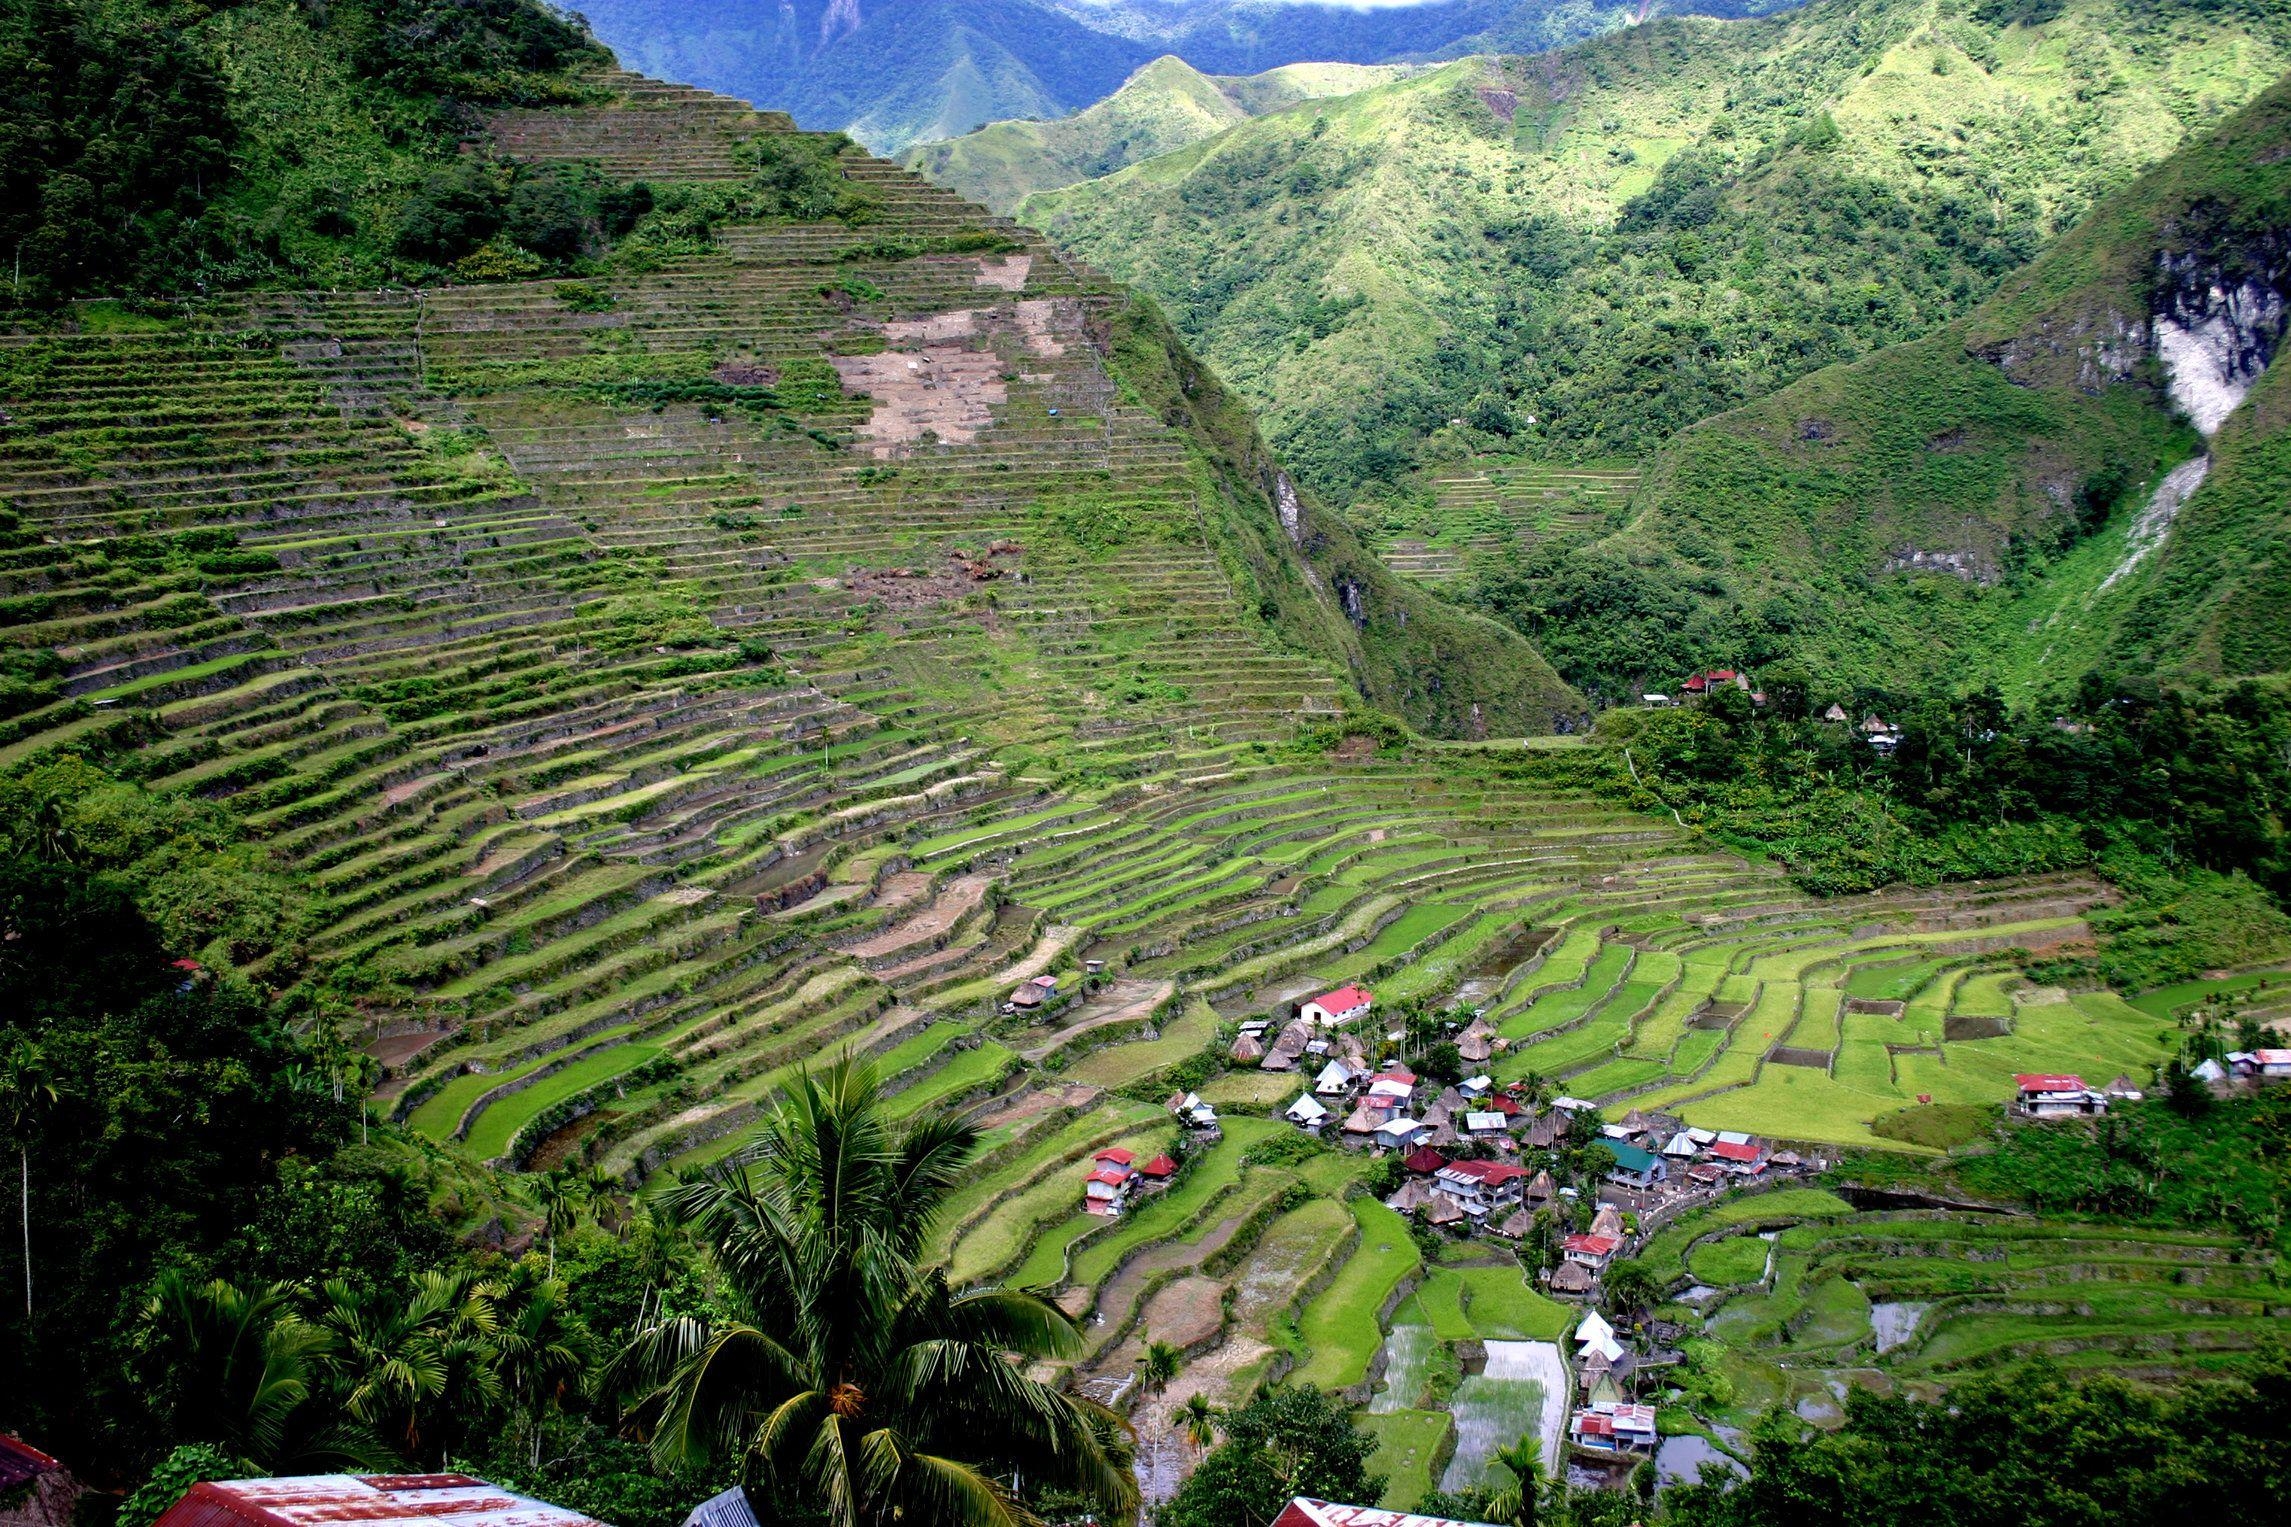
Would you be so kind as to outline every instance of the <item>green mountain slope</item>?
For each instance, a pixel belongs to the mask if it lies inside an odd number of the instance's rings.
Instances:
[[[1323,63],[1293,64],[1251,76],[1208,76],[1172,54],[1141,67],[1112,95],[1074,116],[1050,121],[1015,120],[992,123],[962,137],[915,145],[899,156],[900,162],[993,210],[1008,214],[1028,195],[1107,175],[1134,163],[1197,142],[1245,120],[1316,98],[1354,93],[1415,72],[1410,67]]]
[[[2284,548],[2291,493],[2282,380],[2265,371],[2281,337],[2291,280],[2291,82],[2286,80],[2225,125],[2103,201],[2083,223],[1974,312],[1925,339],[1834,368],[1682,433],[1652,461],[1627,530],[1585,549],[1548,555],[1481,594],[1528,630],[1547,634],[1564,673],[1615,691],[1723,659],[1758,664],[1795,656],[1816,673],[1863,684],[2006,680],[2013,699],[2052,692],[2092,667],[2134,660],[2165,670],[2245,674],[2282,668],[2291,627]]]
[[[2267,1],[2064,0],[2035,7],[1936,0],[1823,0],[1766,21],[1667,18],[1537,59],[1478,58],[1305,111],[1265,117],[1100,180],[1029,198],[1020,214],[1094,262],[1156,294],[1202,353],[1262,411],[1276,445],[1309,481],[1340,496],[1404,477],[1412,463],[1476,447],[1579,458],[1646,451],[1674,430],[1829,364],[1918,336],[1965,312],[2092,203],[2261,90],[2291,62],[2291,17]]]

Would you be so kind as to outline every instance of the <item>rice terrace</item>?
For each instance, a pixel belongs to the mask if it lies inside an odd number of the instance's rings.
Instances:
[[[474,1471],[602,1522],[665,1527],[794,1475],[762,1442],[676,1453],[692,1330],[771,1318],[772,1282],[728,1248],[781,1222],[739,1193],[789,1153],[790,1101],[830,1076],[885,1142],[975,1132],[958,1170],[918,1169],[872,1211],[929,1298],[1028,1290],[1052,1310],[995,1355],[1095,1427],[1113,1476],[1025,1479],[1026,1442],[980,1464],[1013,1523],[1106,1521],[1116,1499],[1170,1527],[1220,1527],[1211,1460],[1285,1436],[1358,1436],[1366,1506],[1502,1524],[1643,1522],[1730,1523],[1727,1483],[1901,1405],[2115,1380],[2156,1415],[2279,1369],[2291,1294],[2280,1253],[2291,1064],[2291,924],[2280,909],[2285,708],[2274,677],[2232,667],[2182,696],[2125,670],[1986,708],[2025,650],[1948,697],[1713,624],[1704,656],[1615,680],[1630,634],[1554,639],[1566,558],[1652,568],[1631,536],[1679,538],[1710,462],[1527,450],[1527,432],[1421,461],[1348,508],[1290,471],[1158,308],[1040,232],[787,114],[609,65],[597,48],[554,84],[457,119],[456,159],[563,192],[618,231],[576,258],[491,237],[429,278],[217,282],[163,301],[77,292],[0,324],[0,743],[24,999],[40,1011],[217,1013],[263,1041],[252,1061],[186,1017],[135,1066],[201,1078],[202,1108],[105,1126],[124,1030],[65,1025],[13,1054],[5,1139],[23,1153],[27,1354],[42,1301],[130,1372],[232,1311],[309,1372],[291,1421],[204,1426],[180,1376],[131,1413],[48,1390],[0,1414],[130,1527],[203,1480]],[[530,1367],[494,1334],[483,1401],[358,1386],[381,1292],[413,1288],[400,1333],[542,1328],[578,1361]],[[174,1130],[209,1154],[152,1182],[239,1184],[178,1226],[134,1186]],[[2250,423],[2197,443],[2233,485],[2281,421],[2269,371]],[[1978,618],[2035,629],[2044,562],[2025,548]],[[2280,86],[2218,132],[2261,136],[2276,195],[2291,100]],[[71,1171],[144,1208],[67,1235]],[[62,1244],[81,1234],[136,1298],[84,1286]],[[333,1394],[372,1449],[329,1455],[316,1419]],[[2159,468],[2122,405],[2123,496]],[[153,971],[129,1003],[87,940]],[[205,1237],[171,1265],[156,1236]]]

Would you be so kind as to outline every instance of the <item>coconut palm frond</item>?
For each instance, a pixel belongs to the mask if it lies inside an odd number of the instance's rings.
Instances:
[[[716,1332],[674,1372],[659,1397],[659,1424],[653,1441],[656,1454],[666,1463],[690,1463],[738,1450],[749,1438],[751,1419],[758,1410],[803,1387],[802,1367],[778,1340],[751,1326],[735,1325]]]

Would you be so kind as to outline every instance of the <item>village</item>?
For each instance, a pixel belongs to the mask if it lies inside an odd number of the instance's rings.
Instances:
[[[1740,1131],[1702,1129],[1668,1113],[1633,1109],[1611,1122],[1593,1101],[1554,1092],[1540,1076],[1497,1082],[1488,1070],[1509,1046],[1478,1012],[1441,1039],[1472,1074],[1446,1081],[1419,1073],[1409,1058],[1433,1048],[1403,1022],[1378,1023],[1375,995],[1351,983],[1298,1002],[1290,1018],[1251,1017],[1235,1026],[1226,1054],[1232,1066],[1296,1078],[1296,1092],[1277,1117],[1321,1146],[1369,1158],[1368,1185],[1431,1248],[1478,1240],[1513,1254],[1532,1288],[1580,1309],[1566,1337],[1564,1445],[1578,1462],[1651,1457],[1660,1445],[1646,1383],[1680,1361],[1679,1343],[1690,1333],[1661,1318],[1634,1320],[1621,1330],[1600,1308],[1647,1315],[1636,1292],[1617,1298],[1604,1289],[1607,1274],[1669,1222],[1737,1190],[1758,1191],[1825,1171],[1833,1161],[1818,1147],[1795,1148]],[[1115,1220],[1178,1182],[1186,1159],[1224,1138],[1224,1120],[1197,1091],[1180,1090],[1162,1104],[1181,1130],[1175,1152],[1141,1156],[1114,1145],[1093,1154],[1081,1185],[1084,1211]],[[2074,1073],[2016,1074],[2008,1111],[2029,1120],[2092,1118],[2144,1094],[2126,1075],[2096,1087]],[[2291,1077],[2291,1050],[2261,1049],[2203,1062],[2190,1075],[2218,1093]],[[1056,995],[1055,979],[1042,976],[1011,995],[1013,1005],[1032,1006]]]

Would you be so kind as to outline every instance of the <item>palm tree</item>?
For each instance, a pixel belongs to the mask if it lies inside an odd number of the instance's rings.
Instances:
[[[1152,1341],[1138,1360],[1146,1388],[1159,1393],[1177,1376],[1181,1363],[1180,1351],[1172,1344],[1162,1341]]]
[[[1513,1482],[1495,1492],[1489,1499],[1487,1510],[1491,1520],[1507,1527],[1536,1527],[1545,1490],[1540,1442],[1531,1434],[1526,1434],[1509,1447],[1497,1449],[1489,1460],[1509,1471]]]
[[[161,1274],[145,1310],[169,1349],[180,1393],[173,1424],[181,1440],[212,1443],[261,1469],[276,1472],[325,1472],[347,1466],[387,1471],[398,1461],[369,1434],[351,1426],[311,1432],[311,1380],[325,1364],[331,1344],[327,1331],[303,1319],[292,1306],[292,1289],[281,1283],[248,1292],[220,1278],[199,1286],[176,1268]]]
[[[497,1284],[466,1271],[433,1270],[416,1275],[410,1295],[402,1298],[385,1289],[357,1290],[338,1278],[325,1283],[318,1323],[329,1333],[336,1362],[349,1389],[343,1404],[353,1418],[399,1445],[416,1462],[425,1457],[425,1446],[456,1421],[472,1421],[501,1395],[493,1342],[500,1325]]]
[[[498,1301],[501,1317],[492,1341],[498,1372],[529,1435],[529,1467],[539,1470],[545,1421],[548,1410],[560,1407],[568,1393],[577,1387],[588,1366],[585,1335],[565,1305],[566,1285],[554,1279],[532,1279],[528,1262],[516,1273]]]
[[[543,1230],[547,1240],[549,1277],[554,1278],[554,1252],[557,1236],[570,1232],[577,1224],[587,1193],[580,1176],[569,1167],[560,1167],[540,1177],[533,1186],[534,1195],[543,1215]]]
[[[33,1116],[58,1101],[58,1090],[48,1072],[45,1054],[35,1041],[16,1033],[0,1054],[0,1121],[5,1123],[7,1135],[18,1145],[20,1161],[20,1203],[26,1323],[29,1329],[34,1319],[33,1286],[29,1208],[29,1153]]]
[[[1216,1434],[1215,1419],[1218,1412],[1203,1393],[1196,1392],[1185,1399],[1177,1408],[1177,1417],[1181,1429],[1197,1452],[1205,1452],[1214,1443]]]
[[[738,1455],[750,1480],[795,1511],[816,1510],[833,1526],[1035,1527],[1033,1514],[998,1481],[1016,1474],[1090,1495],[1118,1520],[1134,1512],[1138,1492],[1127,1466],[1125,1426],[1107,1410],[1029,1378],[1017,1359],[1072,1354],[1080,1344],[1072,1325],[1049,1303],[1027,1292],[951,1290],[944,1268],[920,1263],[931,1224],[976,1157],[979,1133],[971,1123],[940,1114],[896,1131],[885,1115],[874,1066],[845,1055],[817,1074],[805,1069],[783,1090],[753,1144],[722,1167],[663,1194],[660,1211],[691,1227],[715,1261],[736,1317],[714,1325],[695,1315],[654,1322],[620,1358],[616,1376],[648,1390],[637,1410],[663,1463],[679,1465]]]

